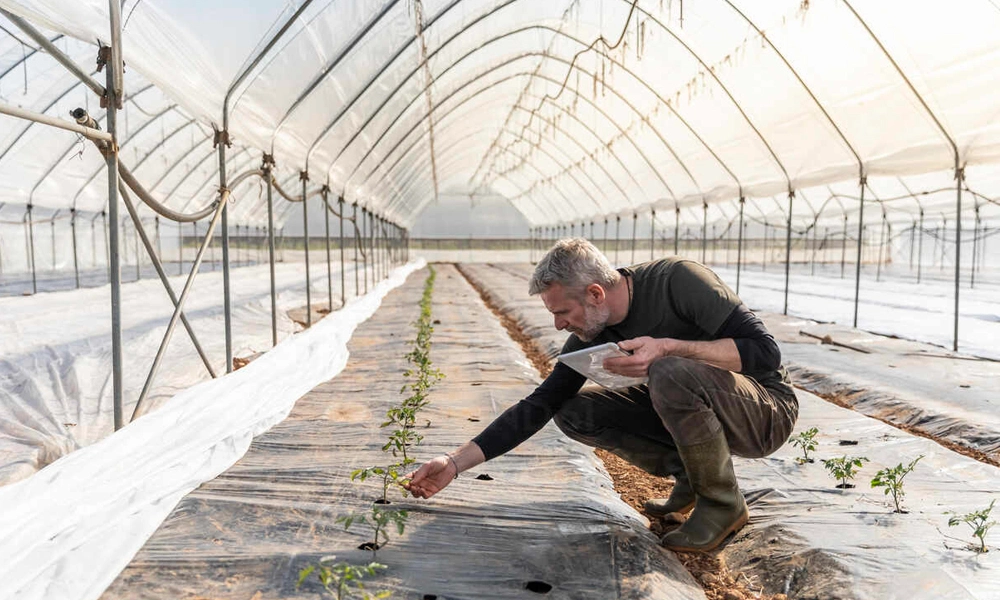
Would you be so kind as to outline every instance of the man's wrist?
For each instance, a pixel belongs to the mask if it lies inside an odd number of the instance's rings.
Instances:
[[[460,473],[460,470],[458,464],[450,452],[445,455],[453,466],[455,470],[455,474],[453,479],[457,479]]]

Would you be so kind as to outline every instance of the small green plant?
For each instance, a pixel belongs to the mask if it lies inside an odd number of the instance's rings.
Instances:
[[[950,518],[948,522],[948,526],[956,526],[962,523],[968,524],[973,530],[973,534],[979,541],[979,546],[969,545],[978,553],[984,553],[989,552],[985,542],[985,537],[992,526],[998,523],[995,521],[989,521],[989,516],[996,501],[995,498],[986,509],[975,511],[962,515],[956,515]]]
[[[328,564],[333,557],[320,559],[319,565],[312,565],[300,570],[296,590],[300,587],[310,575],[315,574],[325,591],[338,600],[343,600],[351,597],[353,591],[359,592],[362,600],[379,600],[388,598],[392,595],[391,591],[381,591],[370,593],[365,589],[362,579],[376,575],[378,570],[385,570],[387,566],[374,562],[364,566],[357,566],[344,563],[338,563]]]
[[[375,501],[381,504],[389,504],[388,495],[388,489],[394,484],[400,487],[405,497],[408,494],[402,486],[407,480],[402,475],[406,467],[410,466],[415,460],[406,458],[403,462],[386,466],[376,466],[357,469],[351,472],[350,477],[352,481],[358,480],[363,482],[371,477],[381,477],[383,489],[381,498]]]
[[[901,505],[904,496],[903,485],[903,479],[914,469],[916,465],[925,455],[921,455],[912,461],[905,468],[902,463],[894,467],[887,467],[877,472],[875,476],[871,481],[871,488],[884,487],[884,495],[892,495],[896,513],[903,513]]]
[[[867,457],[850,457],[844,456],[842,457],[822,460],[824,466],[830,473],[833,477],[841,482],[836,487],[843,489],[854,488],[853,484],[848,481],[854,479],[858,469],[862,467],[864,462],[868,462]]]
[[[385,546],[390,540],[388,533],[389,526],[394,525],[399,536],[403,534],[408,517],[408,510],[392,510],[382,509],[377,505],[373,505],[369,513],[352,514],[337,517],[336,522],[344,524],[345,530],[349,530],[354,523],[367,524],[374,534],[371,542],[366,542],[358,548],[372,551],[374,560],[377,556],[377,550]]]
[[[815,438],[819,431],[815,426],[790,438],[791,445],[802,448],[803,456],[795,459],[800,464],[811,463],[815,460],[809,456],[810,452],[815,450],[818,446]]]

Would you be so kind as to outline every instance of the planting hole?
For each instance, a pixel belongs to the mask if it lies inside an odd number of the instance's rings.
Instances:
[[[845,483],[841,483],[836,486],[837,488],[842,489],[850,489],[855,488],[855,484]]]
[[[391,501],[390,501],[386,499],[379,498],[373,501],[374,504],[383,505],[391,504]]]
[[[495,479],[490,476],[490,475],[484,473],[479,475],[474,479],[478,480],[487,481],[491,481]]]
[[[360,550],[373,551],[381,548],[381,545],[370,542],[366,542],[358,546],[359,551]]]
[[[437,600],[437,596],[433,594],[425,594],[422,596],[422,600]]]
[[[529,591],[541,594],[545,594],[552,590],[553,586],[545,582],[541,581],[530,581],[525,585],[525,589]]]
[[[860,443],[856,440],[843,440],[843,439],[838,442],[840,446],[855,446],[859,444]]]

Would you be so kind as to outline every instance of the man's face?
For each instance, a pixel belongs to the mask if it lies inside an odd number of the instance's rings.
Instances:
[[[588,286],[582,299],[578,299],[560,284],[556,283],[540,294],[545,305],[554,318],[554,324],[557,330],[566,330],[574,334],[581,340],[587,342],[591,341],[606,327],[610,314],[610,310],[603,289],[596,285]]]

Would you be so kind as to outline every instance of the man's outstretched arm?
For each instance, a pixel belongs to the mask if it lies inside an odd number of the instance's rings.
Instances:
[[[418,498],[429,498],[443,489],[462,472],[485,462],[485,455],[475,442],[469,441],[455,451],[428,461],[410,476],[410,482],[403,486]]]

